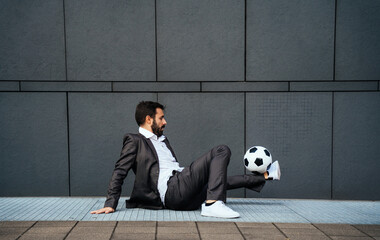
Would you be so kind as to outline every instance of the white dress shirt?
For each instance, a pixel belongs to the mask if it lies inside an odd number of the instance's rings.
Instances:
[[[158,138],[155,134],[141,127],[140,126],[139,132],[151,141],[156,151],[158,156],[159,166],[159,172],[158,185],[157,187],[160,194],[161,199],[164,204],[165,196],[167,189],[167,183],[169,179],[173,174],[173,170],[181,172],[184,168],[179,166],[179,164],[174,157],[171,152],[163,141],[167,138],[163,135]]]

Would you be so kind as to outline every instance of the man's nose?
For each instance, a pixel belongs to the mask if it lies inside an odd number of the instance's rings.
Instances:
[[[167,123],[165,119],[163,119],[163,125],[166,125]]]

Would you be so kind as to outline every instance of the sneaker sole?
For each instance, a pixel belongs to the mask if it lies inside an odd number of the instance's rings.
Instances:
[[[208,217],[224,218],[230,219],[233,218],[239,218],[240,216],[241,215],[235,216],[227,216],[229,217],[225,216],[218,216],[203,214],[201,214],[201,216]]]

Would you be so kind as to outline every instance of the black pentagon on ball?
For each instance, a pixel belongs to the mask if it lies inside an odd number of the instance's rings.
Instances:
[[[256,158],[255,163],[258,167],[259,166],[263,165],[263,159],[261,158]]]
[[[252,153],[256,152],[258,150],[256,149],[258,148],[255,147],[251,148],[249,152]]]
[[[244,159],[245,165],[247,168],[249,164],[249,160],[248,162],[247,158]]]
[[[270,157],[270,153],[266,148],[264,151],[267,156]]]

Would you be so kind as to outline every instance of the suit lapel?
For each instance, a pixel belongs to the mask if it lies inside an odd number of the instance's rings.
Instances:
[[[144,140],[148,145],[151,149],[153,153],[156,160],[158,161],[158,156],[156,151],[151,141],[149,140],[151,139],[148,139],[143,135],[140,133],[139,132],[140,137],[141,135]]]
[[[165,138],[164,142],[168,148],[169,149],[176,160],[177,161],[178,161],[173,149],[172,148],[167,138]]]
[[[142,137],[151,149],[154,155],[154,156],[158,162],[158,156],[154,146],[152,142],[143,135],[140,133],[139,132],[140,137],[141,135]],[[172,148],[167,138],[165,138],[164,142],[168,148],[170,150],[176,161],[178,161],[173,149]]]

